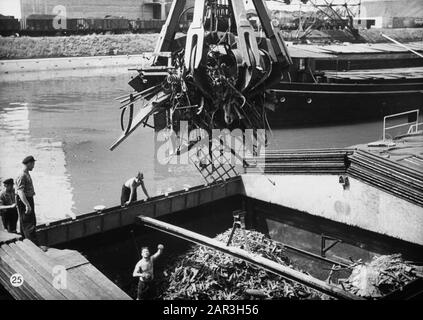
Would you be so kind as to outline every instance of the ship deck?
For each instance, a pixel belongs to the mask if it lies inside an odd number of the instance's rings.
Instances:
[[[328,45],[308,44],[293,44],[288,46],[290,53],[294,58],[305,53],[309,56],[314,54],[318,57],[322,57],[319,55],[323,55],[331,57],[335,57],[340,55],[363,54],[375,54],[398,53],[410,52],[398,45],[391,43],[346,43],[344,44],[332,44]],[[419,41],[420,42],[414,42],[406,43],[405,45],[414,50],[419,52],[423,52],[423,42]]]
[[[384,141],[382,140],[355,146],[354,147],[360,150],[364,150],[389,161],[395,164],[399,164],[405,167],[416,171],[423,174],[423,134],[413,134],[411,135],[407,135],[401,136],[392,140]]]
[[[61,250],[50,248],[46,253],[29,240],[25,239],[23,240],[3,242],[0,247],[0,282],[15,300],[126,300],[132,299],[98,270],[82,255],[78,252],[73,250]],[[23,276],[23,283],[19,286],[12,285],[10,277],[15,274],[19,274]],[[54,280],[61,274],[66,274],[66,277],[60,278],[62,282]]]
[[[371,80],[412,79],[423,79],[423,67],[415,67],[411,68],[401,68],[379,69],[373,69],[351,70],[345,71],[323,70],[322,71],[327,79],[342,80]]]

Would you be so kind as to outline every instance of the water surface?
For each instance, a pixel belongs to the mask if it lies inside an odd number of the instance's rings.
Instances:
[[[89,76],[89,70],[84,70],[84,77],[72,77],[50,80],[11,82],[2,83],[0,89],[0,179],[11,177],[15,178],[22,168],[20,163],[24,156],[31,154],[38,160],[32,174],[37,194],[36,199],[37,213],[40,223],[50,221],[91,211],[95,205],[101,204],[110,206],[119,204],[120,191],[122,183],[138,171],[143,171],[147,188],[152,195],[204,183],[203,179],[195,169],[189,166],[184,166],[167,170],[159,169],[155,166],[154,133],[149,127],[140,128],[116,150],[112,152],[108,148],[120,134],[120,117],[119,104],[114,98],[130,91],[127,84],[130,74],[121,74],[114,76]],[[273,138],[269,147],[273,149],[286,149],[343,147],[380,139],[382,126],[381,122],[362,123],[283,129],[273,130]]]

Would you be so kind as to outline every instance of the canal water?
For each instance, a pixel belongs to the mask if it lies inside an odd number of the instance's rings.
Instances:
[[[148,127],[140,128],[114,151],[110,151],[109,147],[121,133],[119,103],[114,98],[129,92],[130,88],[127,84],[130,74],[98,76],[90,76],[90,71],[86,69],[84,77],[72,77],[47,80],[12,82],[4,82],[0,84],[0,179],[15,178],[21,169],[21,161],[25,155],[32,154],[37,159],[36,166],[32,174],[36,192],[36,203],[38,223],[43,223],[92,211],[94,206],[99,205],[111,206],[119,203],[122,183],[140,170],[144,173],[147,189],[151,196],[204,183],[199,173],[189,165],[163,170],[156,167],[154,147],[154,132]],[[325,126],[291,128],[274,130],[269,149],[290,149],[344,147],[379,139],[382,131],[382,121],[372,122]]]

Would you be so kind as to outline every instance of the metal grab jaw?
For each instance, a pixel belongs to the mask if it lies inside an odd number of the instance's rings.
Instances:
[[[252,0],[266,37],[256,32],[248,20],[244,0],[195,0],[194,5],[193,20],[186,35],[176,38],[182,16],[193,7],[185,8],[186,0],[173,0],[167,19],[160,33],[151,64],[137,68],[138,74],[128,84],[135,90],[131,95],[120,101],[122,105],[121,123],[122,134],[111,147],[111,151],[115,148],[140,126],[149,126],[148,119],[154,118],[154,127],[157,132],[163,129],[179,130],[178,122],[189,121],[189,132],[199,129],[206,131],[211,138],[213,129],[270,129],[267,120],[266,109],[272,110],[273,99],[266,94],[267,89],[280,82],[292,62],[280,33],[274,30],[264,0]],[[129,108],[129,115],[125,113],[125,108]]]
[[[236,230],[238,228],[242,230],[244,241],[244,246],[243,250],[250,251],[248,244],[246,233],[246,229],[245,220],[246,211],[242,210],[237,210],[233,212],[233,219],[234,219],[231,233],[227,242],[227,246],[230,246],[231,243]]]
[[[184,60],[187,71],[193,71],[198,68],[202,59],[203,54],[204,38],[205,34],[204,23],[205,0],[196,0],[195,3],[193,20],[188,30],[186,41],[185,50],[185,55]]]

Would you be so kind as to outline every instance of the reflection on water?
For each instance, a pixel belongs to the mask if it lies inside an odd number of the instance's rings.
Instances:
[[[52,138],[39,138],[31,137],[30,131],[29,108],[30,103],[11,102],[8,107],[2,109],[0,113],[0,136],[1,140],[0,149],[1,158],[0,165],[0,174],[2,178],[11,177],[15,178],[21,169],[20,162],[26,155],[33,154],[37,160],[35,169],[32,175],[35,182],[36,193],[44,196],[35,198],[35,203],[37,208],[42,208],[42,210],[37,210],[37,217],[40,223],[52,221],[75,215],[72,211],[73,202],[72,195],[72,188],[69,177],[65,167],[66,163],[62,143]]]
[[[120,114],[118,103],[113,99],[130,91],[127,82],[130,75],[108,76],[99,77],[70,77],[64,79],[2,83],[0,90],[0,179],[15,177],[21,168],[21,160],[25,155],[32,154],[38,161],[32,175],[37,193],[36,200],[39,222],[48,221],[92,211],[93,207],[100,204],[110,206],[119,204],[120,192],[122,183],[138,171],[143,171],[149,193],[153,195],[203,183],[201,176],[191,166],[175,167],[164,170],[155,167],[154,134],[149,127],[140,128],[124,143],[112,153],[108,148],[120,134],[119,118]],[[304,148],[343,147],[378,139],[381,127],[379,123],[367,123],[363,124],[343,125],[321,127],[275,130],[270,148]]]
[[[128,92],[128,75],[120,76],[74,78],[54,80],[3,83],[0,89],[0,179],[16,177],[21,168],[21,161],[25,155],[32,154],[38,160],[32,174],[36,191],[37,214],[39,223],[55,220],[92,211],[94,206],[101,204],[110,206],[119,204],[122,183],[139,171],[143,171],[149,195],[153,195],[203,183],[201,176],[189,166],[175,172],[164,170],[154,171],[154,134],[150,128],[140,128],[128,141],[112,153],[108,148],[120,134],[118,103],[113,99]]]

